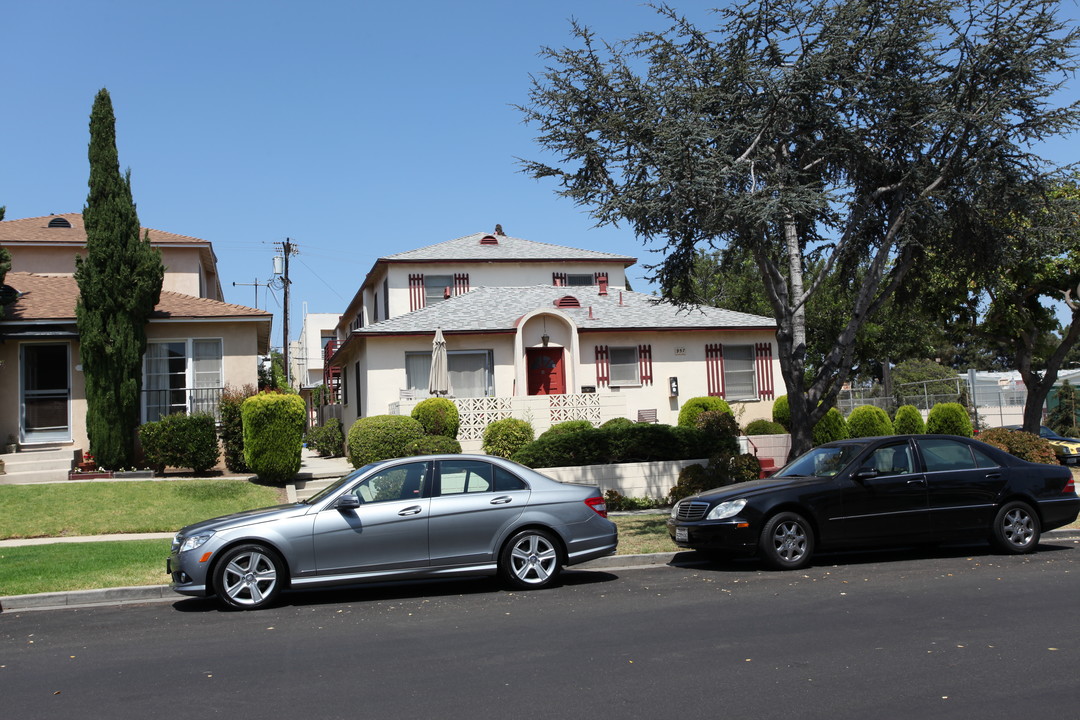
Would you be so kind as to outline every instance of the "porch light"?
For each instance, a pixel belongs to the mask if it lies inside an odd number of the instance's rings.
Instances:
[[[541,335],[541,341],[544,348],[548,347],[550,339],[550,337],[546,332]]]

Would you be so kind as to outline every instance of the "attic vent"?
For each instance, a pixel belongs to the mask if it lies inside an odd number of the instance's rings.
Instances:
[[[496,237],[492,235],[487,235],[480,239],[479,245],[499,245],[498,241]]]
[[[561,308],[580,308],[581,306],[579,301],[575,296],[568,295],[558,299],[554,303],[555,306]]]
[[[66,218],[60,217],[55,217],[49,221],[47,227],[52,228],[71,228],[72,226],[70,222]]]

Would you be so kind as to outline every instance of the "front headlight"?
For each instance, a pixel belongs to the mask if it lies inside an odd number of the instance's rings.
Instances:
[[[706,517],[706,520],[715,520],[726,519],[735,516],[744,508],[747,503],[747,499],[737,499],[735,500],[723,502],[712,508]]]
[[[204,544],[213,536],[214,532],[207,532],[183,538],[179,551],[181,553],[196,549]]]

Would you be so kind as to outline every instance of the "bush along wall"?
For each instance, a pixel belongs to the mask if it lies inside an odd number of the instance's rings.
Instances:
[[[304,401],[299,395],[265,392],[246,399],[241,408],[244,437],[245,462],[261,481],[272,483],[283,483],[294,477],[300,468],[306,409]]]
[[[409,456],[411,444],[425,437],[424,429],[420,422],[408,416],[398,415],[377,415],[360,418],[355,421],[349,431],[348,436],[347,456],[354,468],[385,459]]]
[[[438,397],[434,397],[423,400],[414,407],[411,413],[411,417],[419,422],[427,435],[438,435],[456,440],[460,424],[460,416],[456,405],[449,399]]]
[[[1059,464],[1053,449],[1047,440],[1036,435],[1022,431],[1003,428],[994,428],[980,433],[977,439],[1030,462],[1049,464]]]
[[[244,459],[243,426],[242,422],[241,407],[244,400],[257,394],[256,386],[248,384],[240,388],[227,385],[224,389],[220,400],[219,409],[221,420],[220,434],[223,448],[225,465],[229,471],[236,473],[246,473],[251,472]]]
[[[531,424],[527,421],[514,418],[505,418],[490,423],[485,429],[482,435],[482,449],[487,454],[510,459],[520,448],[533,441],[535,432]]]
[[[216,465],[219,457],[219,448],[214,417],[205,414],[187,415],[176,414],[163,417],[160,421],[143,424],[139,431],[141,445],[147,464],[160,474],[166,467],[191,468],[195,474],[203,473]]]
[[[309,429],[306,435],[306,441],[309,448],[315,450],[322,457],[339,457],[344,455],[344,441],[343,426],[340,419],[333,417],[327,420],[322,426],[316,426]]]
[[[680,410],[677,423],[681,427],[693,428],[698,417],[702,412],[713,411],[731,414],[730,406],[724,399],[713,396],[702,396],[692,398],[686,401]]]

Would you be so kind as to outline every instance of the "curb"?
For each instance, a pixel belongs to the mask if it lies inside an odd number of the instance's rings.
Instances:
[[[141,604],[151,602],[173,602],[183,599],[181,595],[174,593],[168,585],[155,585],[58,592],[0,597],[0,612],[49,610],[107,605]],[[631,555],[612,555],[571,566],[571,571],[582,570],[601,570],[638,569],[646,567],[673,565],[677,557],[694,552],[689,550],[674,552]],[[1055,541],[1080,540],[1080,530],[1056,530],[1043,534],[1043,539]],[[679,562],[679,566],[697,564],[698,560],[689,558],[684,562]]]

